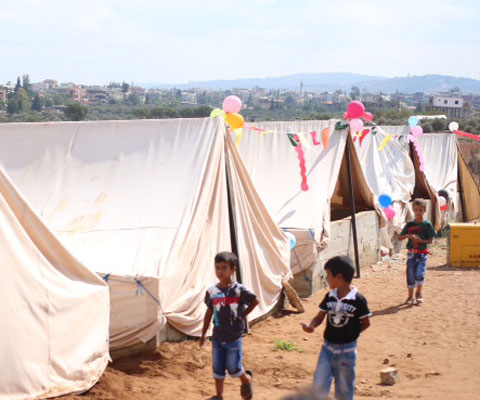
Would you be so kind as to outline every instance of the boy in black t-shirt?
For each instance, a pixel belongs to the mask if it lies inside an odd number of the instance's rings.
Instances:
[[[339,400],[349,400],[353,399],[355,383],[356,341],[361,332],[370,326],[369,318],[371,314],[365,298],[351,284],[354,274],[354,267],[350,258],[343,256],[337,256],[328,260],[324,267],[327,275],[327,281],[331,290],[327,293],[319,306],[320,310],[308,325],[303,323],[301,324],[304,331],[312,333],[316,327],[320,325],[327,315],[327,323],[324,334],[324,342],[319,357],[314,377],[314,390],[322,398],[327,399],[333,378],[335,378],[335,398]]]
[[[427,246],[432,243],[436,233],[434,227],[430,222],[423,219],[426,209],[426,202],[421,199],[415,199],[413,202],[414,221],[408,222],[402,230],[398,239],[400,240],[409,239],[407,245],[408,254],[406,271],[407,279],[408,297],[405,304],[414,305],[414,290],[416,287],[415,297],[418,305],[422,305],[423,301],[422,288],[423,288],[429,251]]]
[[[244,321],[246,317],[258,304],[256,296],[239,283],[233,281],[233,275],[238,266],[238,260],[235,254],[228,252],[221,252],[215,256],[215,270],[219,283],[209,288],[206,293],[205,300],[207,307],[200,342],[200,348],[204,347],[206,333],[213,315],[214,319],[214,325],[212,342],[213,374],[216,386],[216,395],[210,400],[222,400],[226,369],[232,377],[239,377],[241,381],[241,394],[243,399],[251,399],[253,395],[251,381],[253,376],[250,370],[245,371],[242,365],[242,335],[244,331]]]

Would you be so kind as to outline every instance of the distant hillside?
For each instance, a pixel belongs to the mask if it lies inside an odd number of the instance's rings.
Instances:
[[[304,73],[272,78],[258,78],[193,82],[178,84],[147,83],[140,85],[146,88],[177,88],[181,89],[196,88],[202,88],[216,90],[226,90],[236,88],[245,88],[249,89],[255,86],[272,89],[299,90],[302,81],[305,90],[316,92],[330,91],[338,89],[349,90],[353,85],[365,90],[376,92],[392,93],[397,91],[407,93],[419,92],[434,93],[448,90],[455,87],[459,88],[464,92],[480,93],[480,81],[475,79],[438,75],[433,75],[387,78],[349,73],[330,73],[308,74]]]

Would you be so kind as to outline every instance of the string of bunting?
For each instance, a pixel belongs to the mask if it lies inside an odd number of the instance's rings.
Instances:
[[[245,124],[243,117],[239,114],[242,108],[242,101],[236,96],[231,95],[226,97],[222,104],[222,109],[217,108],[211,111],[210,118],[222,117],[229,127],[229,132],[234,132],[236,135],[236,147],[240,146],[243,135],[243,128],[258,132],[263,135],[268,134],[285,134],[296,151],[299,162],[301,181],[300,187],[302,191],[306,191],[310,188],[307,181],[306,166],[304,148],[308,146],[307,138],[310,137],[314,146],[318,146],[322,144],[324,149],[328,150],[331,133],[330,126],[322,129],[318,138],[318,131],[300,132],[283,132],[256,127],[249,124]],[[373,115],[365,110],[364,105],[358,101],[353,101],[348,106],[343,118],[349,122],[338,121],[335,126],[335,130],[343,130],[349,128],[354,137],[354,141],[359,138],[360,147],[367,134],[376,134],[376,127],[369,129],[364,129],[364,124],[362,119],[368,122],[373,121]],[[388,139],[385,143],[384,147],[388,141]]]
[[[454,121],[449,124],[449,130],[455,134],[463,137],[475,140],[480,141],[480,136],[465,132],[459,130],[459,124],[456,122]]]

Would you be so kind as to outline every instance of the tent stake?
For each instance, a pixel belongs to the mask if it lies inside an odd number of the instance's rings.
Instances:
[[[351,202],[351,212],[352,228],[355,259],[356,275],[357,278],[360,278],[361,274],[360,273],[360,267],[359,256],[357,235],[356,218],[355,199],[353,182],[351,166],[350,146],[347,137],[346,147],[346,151],[347,165],[349,181],[350,194]]]

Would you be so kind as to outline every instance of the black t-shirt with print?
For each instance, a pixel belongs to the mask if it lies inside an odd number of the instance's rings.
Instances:
[[[205,303],[209,309],[213,309],[213,321],[214,325],[213,334],[213,338],[222,342],[231,342],[237,340],[242,336],[244,329],[244,322],[243,324],[245,306],[250,305],[256,298],[255,294],[249,291],[241,284],[235,282],[227,288],[221,288],[216,285],[209,288],[206,293],[205,298]]]
[[[353,288],[343,299],[338,299],[336,288],[327,293],[320,305],[319,308],[327,313],[326,317],[327,322],[324,334],[324,339],[333,343],[343,344],[355,341],[359,337],[361,326],[361,319],[371,315],[365,297],[358,293],[357,289]]]
[[[414,234],[419,236],[423,240],[428,240],[432,238],[436,237],[436,232],[433,226],[430,221],[423,221],[420,223],[414,222],[416,221],[412,221],[407,223],[401,231],[400,235]],[[409,238],[407,245],[407,249],[412,249],[425,250],[429,247],[427,244],[414,242]]]

